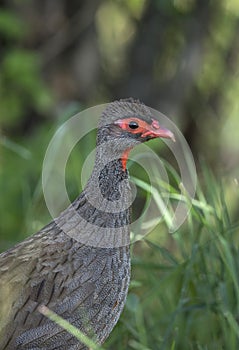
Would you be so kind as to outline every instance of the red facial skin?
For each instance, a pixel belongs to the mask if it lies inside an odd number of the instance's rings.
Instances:
[[[175,138],[173,133],[167,129],[160,127],[159,123],[157,120],[153,119],[152,120],[151,124],[150,124],[143,120],[135,117],[131,117],[133,118],[118,119],[114,124],[118,125],[121,129],[133,134],[141,134],[140,137],[143,138],[147,137],[149,139],[158,138],[168,138],[174,141],[175,143]],[[130,149],[127,149],[123,154],[121,158],[122,162],[123,169],[126,170],[126,165]],[[137,128],[131,128],[130,126],[130,122],[135,122],[139,125],[138,126]]]

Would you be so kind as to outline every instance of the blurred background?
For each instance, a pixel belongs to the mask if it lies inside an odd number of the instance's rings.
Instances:
[[[218,182],[222,186],[232,221],[236,223],[239,211],[238,207],[239,97],[239,2],[235,0],[208,1],[204,0],[94,0],[82,1],[48,0],[2,0],[0,10],[0,251],[4,250],[39,229],[51,219],[45,206],[41,185],[41,168],[47,146],[57,128],[67,119],[84,108],[122,98],[131,97],[138,98],[148,105],[162,112],[174,121],[181,130],[190,146],[196,162],[199,186],[205,189],[203,198],[207,204],[208,191],[217,191],[214,187]],[[174,239],[170,238],[164,242],[168,249],[162,258],[162,248],[158,251],[138,243],[134,249],[135,276],[132,286],[137,290],[130,293],[126,313],[116,331],[109,349],[181,349],[213,349],[206,345],[213,337],[209,334],[198,334],[198,324],[194,324],[192,342],[177,338],[177,327],[186,327],[185,320],[175,326],[170,316],[175,315],[181,292],[179,287],[167,314],[169,300],[165,302],[163,308],[156,316],[158,323],[150,316],[142,316],[139,300],[148,300],[147,310],[151,308],[151,316],[158,297],[155,288],[162,288],[155,281],[165,277],[166,270],[175,263],[173,256],[178,255],[181,268],[186,261],[179,252]],[[90,151],[83,146],[75,153],[67,171],[70,192],[74,198],[79,191],[78,177],[84,157]],[[231,346],[238,345],[238,329],[234,330]],[[210,180],[205,180],[204,172],[205,164],[210,173]],[[151,280],[147,267],[158,270]],[[224,340],[214,346],[216,350],[226,346]],[[145,295],[139,286],[145,278]],[[210,316],[205,323],[205,330],[214,318]],[[216,322],[215,337],[221,329]],[[221,201],[219,207],[225,212],[225,208]],[[146,261],[139,260],[142,255],[146,257]],[[161,336],[158,332],[158,327],[163,330]],[[181,283],[177,274],[177,285]],[[163,150],[165,159],[168,151]],[[94,138],[89,149],[94,146]],[[186,236],[188,228],[183,229]],[[129,322],[134,317],[134,324]],[[146,271],[142,273],[142,265]]]

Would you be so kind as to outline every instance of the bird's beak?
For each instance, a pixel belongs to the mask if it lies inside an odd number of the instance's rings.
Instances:
[[[143,137],[147,137],[148,136],[151,138],[166,138],[170,139],[175,142],[176,141],[175,138],[174,134],[169,130],[165,128],[160,126],[157,120],[154,119],[149,127],[141,136]]]

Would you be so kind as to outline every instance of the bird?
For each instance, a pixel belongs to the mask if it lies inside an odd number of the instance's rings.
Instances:
[[[56,218],[39,231],[0,255],[0,349],[36,350],[41,349],[58,349],[85,350],[89,348],[71,334],[39,312],[39,306],[45,306],[75,326],[98,344],[103,344],[116,324],[125,305],[130,279],[130,253],[131,191],[128,171],[126,165],[129,151],[139,144],[155,138],[168,138],[174,140],[173,133],[159,124],[152,113],[151,109],[138,100],[128,98],[109,103],[100,116],[97,130],[95,163],[89,179],[80,195]]]

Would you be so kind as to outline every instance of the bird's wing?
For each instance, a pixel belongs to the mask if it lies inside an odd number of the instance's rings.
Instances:
[[[54,237],[46,239],[44,231],[33,236],[16,248],[0,256],[0,270],[1,274],[0,285],[0,344],[18,344],[17,349],[33,349],[34,347],[42,349],[43,344],[49,349],[55,349],[55,343],[60,344],[61,349],[72,349],[75,345],[77,350],[86,348],[69,334],[42,315],[37,310],[38,306],[42,304],[47,306],[83,331],[92,336],[99,333],[103,337],[112,329],[118,318],[124,303],[129,281],[129,265],[127,247],[123,256],[121,250],[113,249],[99,249],[85,246],[80,243],[65,237],[62,232],[55,229],[50,232],[54,232]],[[11,349],[2,345],[1,349]],[[125,264],[121,265],[125,258]]]

